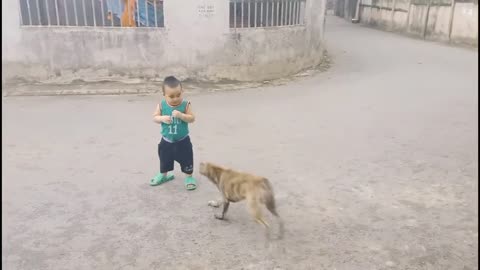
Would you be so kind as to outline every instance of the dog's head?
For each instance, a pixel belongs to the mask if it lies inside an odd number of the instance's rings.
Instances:
[[[199,170],[200,174],[205,176],[212,182],[217,186],[220,176],[221,173],[224,169],[221,167],[208,162],[201,162],[200,164],[200,168]]]
[[[199,170],[200,174],[208,177],[208,170],[209,172],[208,168],[210,164],[206,162],[201,162],[200,165]]]

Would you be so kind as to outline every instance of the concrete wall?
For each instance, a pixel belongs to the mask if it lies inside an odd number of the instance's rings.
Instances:
[[[224,80],[256,81],[276,78],[295,73],[318,64],[323,53],[323,44],[326,0],[306,0],[305,26],[291,26],[249,29],[229,29],[229,0],[168,0],[164,2],[165,18],[165,28],[107,28],[85,27],[20,27],[18,0],[3,0],[2,5],[2,64],[3,68],[2,80],[7,86],[22,83],[67,83],[75,80],[96,81],[134,78],[146,80],[161,80],[165,75],[174,74],[182,78],[215,81]],[[214,13],[206,17],[198,12],[199,5],[214,5]]]
[[[478,46],[478,2],[458,2],[455,0],[361,0],[360,7],[360,21],[365,24],[390,30],[404,32],[416,36],[431,40],[448,41],[454,43],[461,43],[476,46]],[[344,1],[357,1],[355,0],[341,0]]]

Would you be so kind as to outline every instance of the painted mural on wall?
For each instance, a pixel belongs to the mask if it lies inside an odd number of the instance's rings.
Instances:
[[[164,27],[164,17],[163,0],[60,0],[19,0],[21,11],[21,23],[25,26],[78,26],[133,27]]]

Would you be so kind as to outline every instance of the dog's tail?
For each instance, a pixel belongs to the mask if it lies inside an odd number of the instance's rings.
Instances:
[[[276,206],[273,189],[271,184],[268,179],[264,179],[263,183],[264,187],[263,192],[264,192],[263,197],[265,201],[264,202],[266,207],[277,219],[279,223],[279,239],[283,238],[284,230],[284,225],[283,221],[280,216],[279,216],[277,211]]]
[[[276,207],[274,195],[273,188],[271,184],[268,179],[264,178],[263,181],[263,194],[264,202],[267,208],[274,216],[279,217],[279,216],[276,210]]]

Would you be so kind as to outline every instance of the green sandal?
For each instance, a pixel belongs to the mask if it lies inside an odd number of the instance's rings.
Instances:
[[[160,173],[155,176],[155,177],[150,180],[150,185],[152,186],[156,186],[172,180],[174,179],[174,175],[169,175],[165,176],[161,173]]]
[[[185,184],[186,189],[188,190],[192,190],[196,189],[196,180],[191,176],[187,176],[189,177],[186,177],[184,182]]]

